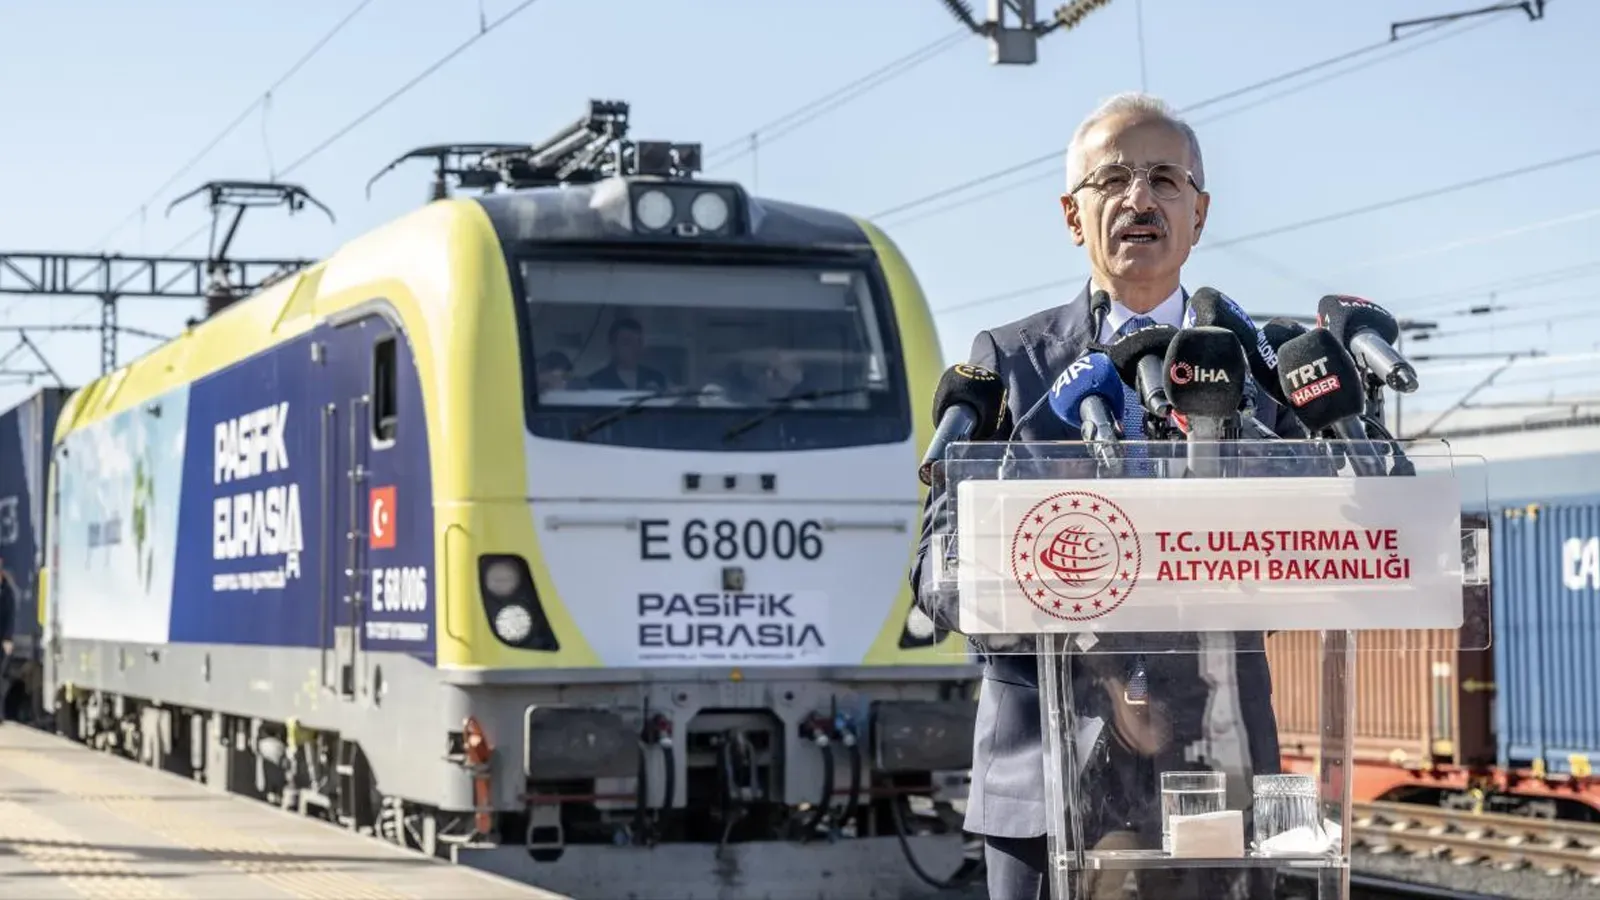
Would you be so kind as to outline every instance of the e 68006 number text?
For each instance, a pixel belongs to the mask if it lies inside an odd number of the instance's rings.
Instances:
[[[724,561],[739,559],[755,561],[771,558],[781,560],[799,559],[816,560],[823,554],[822,524],[815,520],[794,521],[782,518],[771,522],[753,518],[742,522],[724,519],[712,521],[695,518],[685,522],[674,539],[671,522],[664,519],[641,520],[639,529],[641,560],[670,560],[677,553],[691,560],[711,558]]]

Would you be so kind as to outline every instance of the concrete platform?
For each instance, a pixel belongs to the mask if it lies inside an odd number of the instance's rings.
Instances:
[[[0,725],[0,898],[116,900],[190,898],[345,900],[424,900],[452,898],[483,900],[566,900],[563,895],[533,888],[492,874],[430,858],[247,799],[211,792],[205,786],[137,765],[13,723]]]

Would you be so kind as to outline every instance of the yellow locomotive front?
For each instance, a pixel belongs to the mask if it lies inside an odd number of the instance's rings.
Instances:
[[[872,226],[836,212],[750,197],[739,185],[696,180],[698,146],[622,141],[601,105],[545,151],[482,153],[503,189],[457,203],[472,232],[491,232],[504,266],[458,266],[454,294],[473,301],[478,344],[451,365],[447,393],[475,411],[456,445],[473,490],[436,499],[442,563],[471,601],[441,603],[437,671],[469,723],[458,742],[493,747],[494,764],[479,772],[479,808],[491,809],[502,850],[459,850],[562,891],[616,844],[782,845],[843,835],[893,856],[910,794],[938,795],[970,765],[973,669],[915,611],[905,573],[915,548],[923,493],[915,469],[932,427],[926,407],[941,365],[929,311],[909,266],[890,240]],[[923,825],[949,832],[950,815]]]

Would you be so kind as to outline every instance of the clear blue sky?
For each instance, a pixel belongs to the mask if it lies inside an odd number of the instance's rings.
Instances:
[[[428,163],[409,163],[364,194],[366,180],[401,151],[430,142],[541,139],[580,114],[591,96],[630,101],[635,137],[703,141],[709,152],[958,27],[937,0],[815,0],[805,3],[540,0],[288,175],[334,209],[337,225],[314,213],[252,210],[236,243],[236,254],[316,256],[424,200]],[[977,176],[1064,148],[1077,121],[1105,95],[1142,85],[1182,107],[1386,38],[1392,21],[1484,5],[1481,0],[1367,0],[1265,3],[1258,0],[1113,0],[1072,31],[1049,34],[1033,67],[991,67],[984,40],[973,35],[859,98],[706,174],[739,179],[766,195],[871,215]],[[1599,148],[1600,2],[1551,0],[1542,22],[1514,13],[1454,27],[1195,112],[1214,204],[1206,237],[1215,242]],[[357,0],[154,0],[144,3],[51,0],[0,9],[0,249],[89,250],[105,237],[351,10]],[[1600,298],[1600,156],[1579,162],[1230,247],[1195,253],[1185,283],[1220,287],[1257,313],[1310,313],[1323,292],[1363,293],[1401,314],[1437,319],[1458,337],[1432,342],[1434,351],[1470,352],[1541,347],[1557,353],[1600,353],[1600,329],[1576,314]],[[265,178],[305,154],[520,0],[375,0],[187,174],[111,237],[109,250],[162,253],[208,220],[199,198],[163,216],[170,200],[210,178]],[[908,254],[936,311],[1084,272],[1085,255],[1068,241],[1059,215],[1060,155],[971,192],[881,219]],[[938,314],[946,361],[964,357],[974,331],[1070,298],[1077,284]],[[98,321],[94,300],[1,297],[0,324]],[[52,364],[74,386],[98,374],[97,336],[59,333],[37,336]],[[122,323],[171,335],[200,303],[125,300]],[[1486,370],[1473,362],[1428,374],[1416,408],[1447,405]],[[1502,396],[1534,389],[1554,367],[1508,372]],[[1465,320],[1450,313],[1486,299],[1493,283],[1507,312]],[[120,360],[142,353],[149,341],[123,336]],[[2,384],[0,404],[14,403],[34,388]],[[1600,371],[1594,360],[1559,371]],[[204,236],[181,249],[203,255]],[[32,369],[24,352],[6,365]]]

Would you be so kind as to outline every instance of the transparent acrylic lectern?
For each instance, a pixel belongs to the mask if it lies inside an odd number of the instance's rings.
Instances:
[[[1276,897],[1291,880],[1297,897],[1347,898],[1350,864],[1355,654],[1421,651],[1439,628],[1455,631],[1463,650],[1489,646],[1487,530],[1483,484],[1459,477],[1462,461],[1442,442],[1341,442],[1272,440],[1210,443],[1146,442],[1097,447],[1078,443],[954,444],[932,475],[937,505],[923,594],[939,606],[936,624],[967,635],[966,650],[983,658],[992,677],[1012,684],[982,688],[1017,705],[1015,685],[1036,680],[1040,711],[1042,784],[1054,898]],[[1284,772],[1272,695],[1274,678],[1317,697],[1310,771]],[[1019,809],[1016,786],[997,784],[982,801],[989,817]],[[1015,710],[985,719],[980,699],[980,726],[1019,733],[993,736],[997,743],[1024,741]],[[1368,651],[1361,632],[1386,632]],[[985,772],[974,770],[974,795],[983,791]]]

